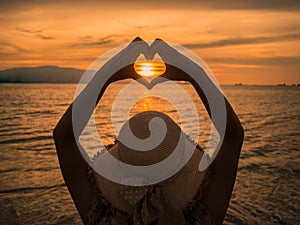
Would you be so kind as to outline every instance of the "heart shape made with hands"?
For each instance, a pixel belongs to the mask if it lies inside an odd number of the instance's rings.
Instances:
[[[186,73],[182,73],[183,71],[176,67],[176,62],[181,61],[181,65],[183,60],[189,63],[191,62],[189,59],[181,54],[175,49],[165,42],[158,38],[149,46],[145,41],[138,37],[130,43],[135,43],[139,45],[140,48],[139,55],[144,55],[145,59],[151,63],[157,63],[153,60],[157,54],[164,61],[160,64],[163,64],[165,68],[164,67],[164,72],[158,75],[145,77],[137,73],[141,76],[133,78],[138,82],[143,85],[150,90],[156,85],[160,83],[165,82],[169,80],[177,80],[186,81],[187,79]],[[167,65],[166,61],[172,63]],[[184,74],[184,76],[181,75]]]

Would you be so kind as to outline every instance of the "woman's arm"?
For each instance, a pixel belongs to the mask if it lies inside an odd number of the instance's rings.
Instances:
[[[227,211],[231,196],[234,185],[237,172],[239,158],[244,136],[244,132],[239,120],[227,99],[224,97],[226,108],[226,113],[227,121],[225,135],[220,149],[216,157],[213,161],[210,166],[210,176],[208,180],[206,191],[204,198],[204,203],[214,219],[216,224],[222,224]],[[204,94],[198,85],[193,82],[192,83],[203,102],[205,102],[205,98]],[[208,104],[206,102],[205,107],[208,108]]]
[[[210,79],[202,68],[158,38],[151,46],[153,53],[158,52],[167,66],[166,73],[162,76],[171,80],[183,80],[188,81],[192,84],[202,101],[216,128],[219,133],[222,133],[222,126],[220,126],[220,121],[213,121],[219,118],[213,118],[209,102],[203,88],[210,93],[213,93],[214,97],[224,100],[224,104],[226,115],[225,119],[227,120],[224,138],[222,144],[216,157],[211,164],[210,167],[211,174],[208,180],[208,184],[206,193],[204,203],[217,224],[222,224],[228,207],[236,176],[239,158],[244,136],[244,132],[240,122],[234,111],[228,101]],[[194,77],[184,71],[190,71],[198,76]],[[182,68],[177,68],[183,64]],[[159,77],[156,82],[160,82]],[[152,84],[155,85],[155,80]],[[199,84],[201,81],[202,87]]]
[[[58,156],[59,162],[63,177],[74,202],[79,213],[83,221],[92,201],[95,197],[95,193],[89,181],[87,176],[88,168],[88,163],[84,159],[79,149],[73,133],[72,122],[72,104],[67,110],[53,131],[53,135],[55,143]]]
[[[227,211],[235,181],[238,166],[238,162],[243,141],[244,136],[244,132],[242,127],[233,110],[227,100],[225,99],[226,103],[228,124],[227,125],[224,140],[220,149],[216,157],[212,163],[210,167],[211,173],[208,182],[204,202],[207,208],[215,220],[216,224],[222,224]]]
[[[60,165],[63,177],[74,202],[81,217],[84,221],[86,213],[87,213],[92,202],[95,197],[95,193],[88,179],[87,173],[88,171],[88,164],[79,150],[79,136],[86,125],[95,108],[102,96],[107,86],[114,81],[130,78],[136,79],[132,64],[141,53],[149,46],[140,39],[137,38],[124,49],[110,60],[100,69],[92,80],[68,108],[53,131],[53,135],[56,147]],[[73,110],[76,105],[76,110],[83,110],[84,112],[78,121],[76,120],[77,125],[75,134],[74,131],[74,126],[73,122],[74,118],[74,114]],[[98,94],[96,97],[97,98],[95,106],[91,106],[90,101],[91,95],[95,93],[96,89]],[[119,71],[113,72],[112,76],[109,75],[110,67]],[[119,70],[118,68],[123,68]]]

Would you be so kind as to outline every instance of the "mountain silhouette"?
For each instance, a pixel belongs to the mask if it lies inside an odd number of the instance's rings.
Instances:
[[[13,68],[0,71],[0,83],[77,83],[80,79],[84,72],[85,71],[73,68],[66,68],[54,66],[41,66],[39,67],[33,67]]]

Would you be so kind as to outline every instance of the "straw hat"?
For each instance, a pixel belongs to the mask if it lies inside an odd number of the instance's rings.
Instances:
[[[102,193],[114,206],[127,213],[134,216],[134,224],[149,224],[155,221],[160,222],[157,224],[185,224],[184,217],[182,211],[187,203],[194,197],[205,175],[205,171],[199,172],[198,168],[203,152],[192,142],[183,133],[179,126],[170,118],[166,115],[162,113],[154,111],[146,111],[138,114],[128,120],[120,130],[119,137],[126,132],[125,125],[129,125],[132,132],[139,139],[147,139],[151,134],[149,127],[152,119],[152,126],[160,125],[153,123],[153,118],[160,118],[165,122],[166,128],[165,136],[161,143],[153,149],[148,151],[139,151],[131,149],[121,141],[117,142],[114,146],[109,149],[109,153],[117,159],[125,163],[136,166],[146,166],[155,164],[167,158],[175,149],[179,145],[181,153],[193,151],[192,156],[184,166],[171,177],[163,181],[156,184],[144,186],[130,186],[118,184],[107,179],[96,173],[95,175],[97,184]],[[184,138],[185,142],[181,143],[180,137]]]

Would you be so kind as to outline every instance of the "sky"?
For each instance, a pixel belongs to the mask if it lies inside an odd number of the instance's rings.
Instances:
[[[254,84],[300,83],[300,1],[258,0],[198,1],[194,0],[180,1],[141,1],[136,0],[90,1],[86,2],[77,0],[69,1],[64,0],[58,1],[17,1],[0,1],[0,70],[16,67],[29,67],[49,65],[87,69],[94,60],[108,51],[118,46],[129,42],[138,36],[146,40],[152,40],[158,38],[185,46],[194,52],[206,62],[221,84],[231,84],[235,83]]]

